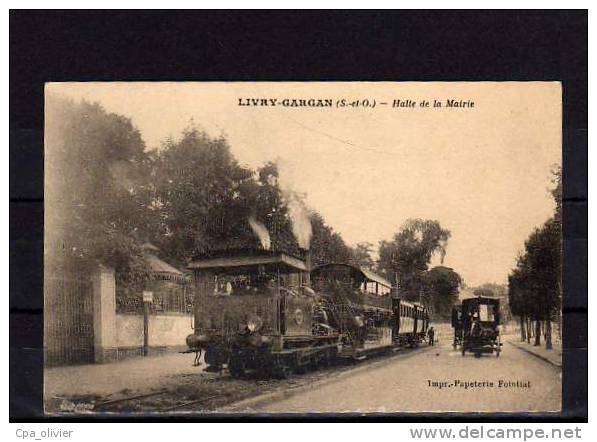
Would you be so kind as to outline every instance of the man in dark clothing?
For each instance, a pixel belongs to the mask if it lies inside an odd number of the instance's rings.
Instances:
[[[428,336],[428,341],[429,345],[434,345],[434,336],[435,332],[433,327],[430,327],[428,330],[427,334]]]

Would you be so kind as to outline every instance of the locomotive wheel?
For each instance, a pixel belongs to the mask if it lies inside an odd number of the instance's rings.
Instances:
[[[303,374],[307,373],[309,366],[309,364],[300,364],[302,365],[297,365],[295,370],[297,374]]]
[[[339,363],[339,359],[337,355],[338,352],[336,348],[333,348],[328,351],[326,359],[328,367],[329,366],[334,366],[338,364]]]
[[[475,352],[474,356],[476,357],[474,358],[481,358],[481,353],[479,352]]]
[[[275,368],[275,373],[277,378],[281,379],[285,379],[289,378],[292,373],[292,371],[290,367],[286,365],[280,365]]]
[[[238,358],[231,358],[228,365],[228,369],[232,377],[239,378],[240,378],[244,377],[246,373],[245,368],[244,361]]]

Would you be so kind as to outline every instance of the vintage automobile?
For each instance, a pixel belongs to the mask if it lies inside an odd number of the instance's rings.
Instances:
[[[491,353],[495,352],[497,358],[500,355],[502,344],[500,340],[500,302],[498,298],[480,297],[469,298],[462,301],[462,340],[461,347],[462,355],[465,356],[466,351],[472,352],[476,357],[480,357],[482,353]]]
[[[454,330],[453,347],[456,350],[457,346],[462,344],[463,333],[462,314],[462,305],[456,305],[452,307],[451,320],[451,324]]]

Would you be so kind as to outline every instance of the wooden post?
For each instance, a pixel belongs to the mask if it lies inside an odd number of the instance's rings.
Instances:
[[[144,302],[144,309],[143,307],[144,315],[144,337],[143,352],[143,356],[148,356],[149,336],[148,338],[149,330],[149,304],[148,302]]]
[[[143,320],[144,329],[143,338],[144,336],[143,351],[143,356],[147,356],[149,347],[149,306],[153,299],[153,293],[149,291],[143,291],[143,312],[144,322]]]

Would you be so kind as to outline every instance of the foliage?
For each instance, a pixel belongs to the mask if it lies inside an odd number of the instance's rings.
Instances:
[[[431,312],[437,317],[446,319],[450,318],[452,306],[458,301],[458,296],[460,287],[463,282],[461,276],[452,269],[444,266],[437,266],[424,273],[423,283],[426,300]]]
[[[252,171],[239,165],[232,155],[225,138],[212,138],[194,128],[190,128],[184,131],[179,141],[166,140],[156,159],[154,173],[155,191],[152,209],[154,213],[154,240],[161,249],[180,264],[184,264],[195,254],[209,252],[217,243],[224,247],[238,247],[249,243],[254,245],[256,240],[248,224],[248,219],[253,213],[253,207],[257,200],[257,184],[254,179]]]
[[[351,259],[351,249],[345,243],[340,234],[334,231],[330,226],[326,225],[322,216],[316,212],[312,213],[311,220],[313,231],[313,235],[311,243],[312,259],[313,266],[321,265],[329,263],[349,263]]]
[[[351,264],[367,269],[371,270],[374,268],[375,264],[374,260],[372,256],[373,252],[373,244],[366,242],[361,242],[351,249],[351,256],[350,260]]]
[[[116,268],[119,280],[131,282],[140,280],[145,276],[147,269],[142,252],[135,240],[139,227],[145,224],[147,176],[143,173],[149,159],[144,151],[145,146],[140,134],[128,118],[107,112],[99,105],[86,102],[75,103],[60,97],[48,95],[46,101],[45,152],[45,170],[46,180],[45,195],[47,240],[52,250],[49,256],[59,259],[58,255],[70,265],[87,265],[98,262]]]
[[[513,314],[522,316],[531,317],[536,320],[552,320],[560,308],[561,302],[561,258],[562,252],[561,207],[561,169],[557,169],[554,173],[554,188],[551,192],[556,202],[556,210],[554,216],[547,221],[540,227],[535,229],[525,242],[524,252],[518,257],[516,268],[509,274],[508,289],[508,296],[511,310]]]
[[[401,227],[399,232],[395,234],[392,241],[381,241],[379,249],[379,260],[378,267],[381,272],[394,283],[398,285],[399,294],[409,299],[418,299],[420,293],[423,288],[423,279],[433,256],[438,253],[443,261],[446,252],[447,242],[451,234],[448,230],[442,228],[437,220],[408,219]]]
[[[121,281],[143,280],[148,270],[140,245],[148,240],[156,244],[166,256],[182,267],[194,256],[222,249],[259,247],[259,242],[248,221],[251,217],[265,226],[271,237],[272,249],[298,254],[298,244],[293,234],[289,206],[304,207],[304,196],[282,191],[278,182],[279,175],[276,163],[266,163],[256,171],[238,164],[231,152],[227,140],[222,137],[213,138],[193,127],[186,128],[179,140],[167,139],[159,151],[146,152],[141,135],[128,118],[106,112],[100,105],[84,102],[78,103],[59,97],[49,96],[47,100],[46,141],[46,223],[50,238],[57,250],[66,250],[69,259],[87,263],[97,262],[114,267]],[[332,262],[347,262],[350,258],[350,251],[339,234],[326,224],[320,214],[312,214],[314,264]]]

